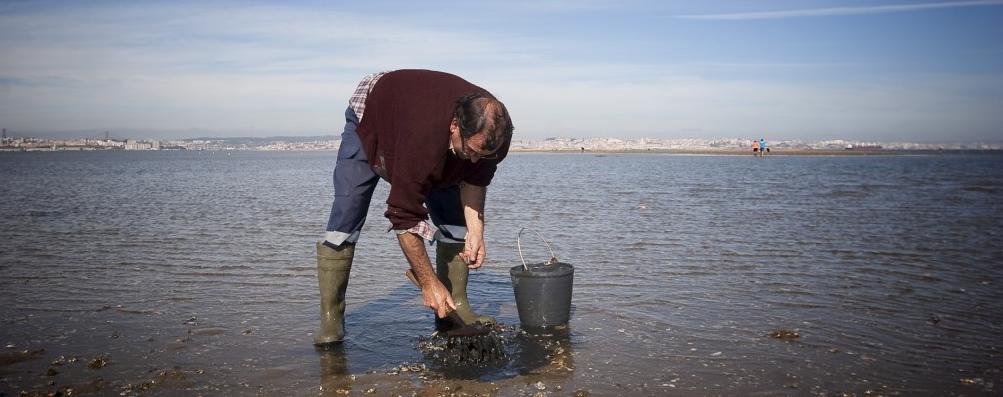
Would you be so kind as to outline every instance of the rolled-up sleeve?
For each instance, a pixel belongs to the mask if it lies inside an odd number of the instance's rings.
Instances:
[[[395,182],[391,184],[391,188],[387,203],[388,204],[385,216],[390,220],[393,230],[406,230],[427,219],[428,213],[424,205],[425,190],[420,187],[420,185],[409,183]]]

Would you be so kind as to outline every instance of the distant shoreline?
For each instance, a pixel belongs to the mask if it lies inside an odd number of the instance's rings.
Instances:
[[[847,150],[805,149],[772,149],[765,157],[778,155],[783,156],[878,156],[901,155],[939,155],[962,154],[1003,154],[1003,150],[989,149],[981,149],[909,150],[886,149],[876,150]],[[508,152],[517,153],[546,153],[569,154],[663,154],[696,155],[749,156],[753,155],[752,151],[727,149],[721,150],[699,149],[640,149],[602,150],[588,149],[584,150],[560,149],[547,150],[543,149],[530,149],[512,148]]]
[[[1003,154],[1003,149],[913,149],[848,150],[834,149],[777,149],[772,151],[765,157],[776,156],[879,156],[942,155],[974,154],[997,155]],[[594,149],[578,150],[570,149],[510,148],[509,153],[547,153],[572,155],[579,154],[583,155],[650,154],[683,155],[716,156],[753,156],[752,150],[716,149]],[[205,152],[323,152],[327,151],[336,152],[338,148],[322,149],[308,149],[264,150],[249,148],[185,149],[134,150],[112,149],[104,149],[69,147],[60,147],[55,149],[47,148],[0,148],[0,153],[49,152],[153,152],[176,151]]]

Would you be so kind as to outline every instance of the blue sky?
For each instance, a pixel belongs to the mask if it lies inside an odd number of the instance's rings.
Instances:
[[[365,2],[319,1],[281,2],[92,2],[0,1],[0,126],[19,136],[97,136],[107,130],[120,137],[338,135],[348,97],[361,76],[374,71],[403,68],[425,68],[455,73],[493,92],[510,108],[519,138],[529,139],[553,136],[699,138],[766,136],[771,139],[846,139],[930,142],[1003,142],[1003,0],[976,1],[812,0],[790,1],[595,1],[415,2],[370,0]]]

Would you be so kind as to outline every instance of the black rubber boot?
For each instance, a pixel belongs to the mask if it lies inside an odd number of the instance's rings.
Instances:
[[[314,334],[314,345],[323,345],[340,342],[344,339],[344,325],[345,298],[351,266],[354,255],[354,244],[345,243],[336,250],[318,241],[316,245],[317,249],[317,260],[319,287],[321,300],[320,305],[321,322],[319,330]]]

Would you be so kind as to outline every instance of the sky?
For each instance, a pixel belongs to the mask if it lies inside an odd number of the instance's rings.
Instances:
[[[506,104],[515,123],[517,140],[554,137],[687,138],[765,137],[775,139],[947,142],[1003,142],[1003,0],[950,1],[842,0],[721,0],[693,1],[519,0],[491,2],[413,1],[101,1],[0,1],[0,125],[12,136],[87,137],[158,138],[340,135],[348,99],[358,81],[370,72],[407,68],[439,70],[456,74],[492,92]]]

